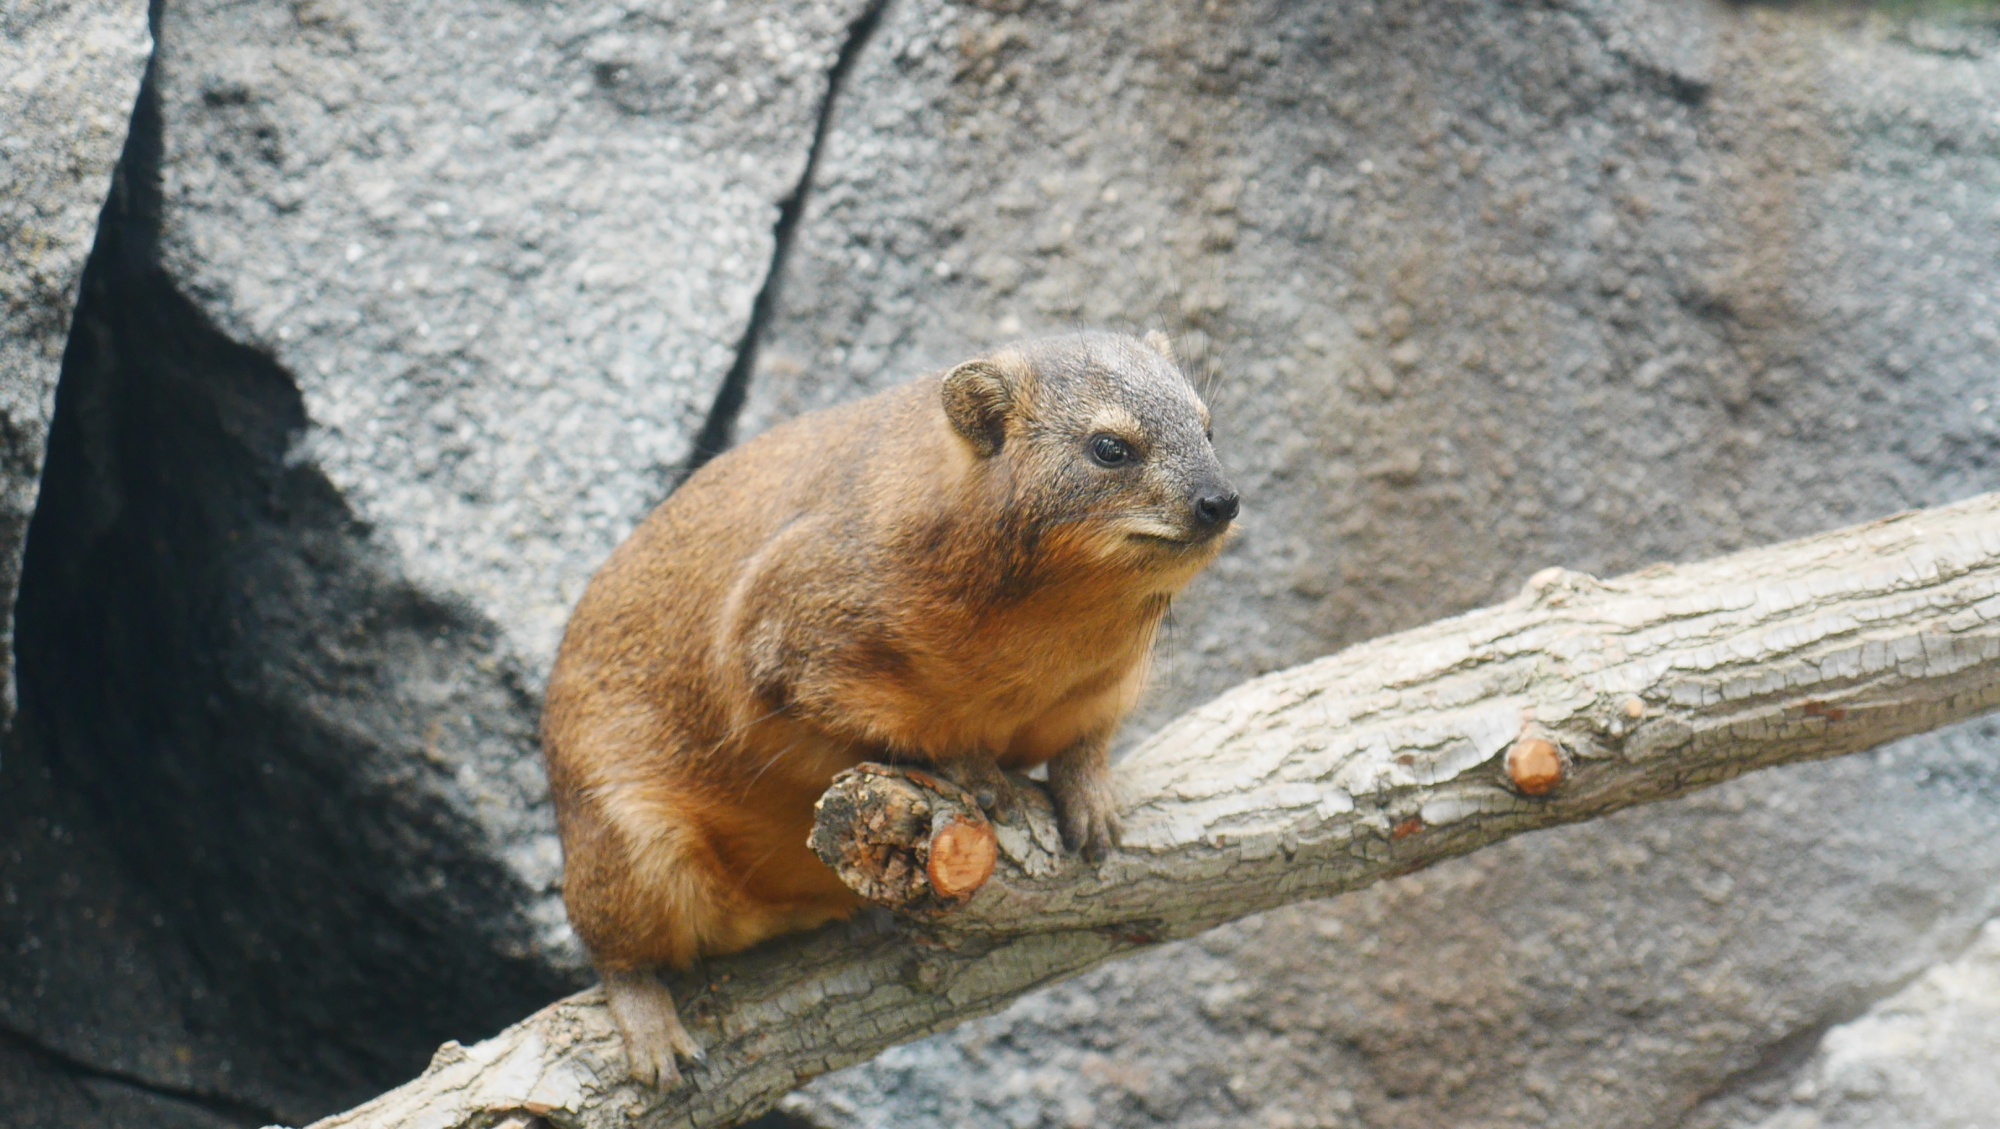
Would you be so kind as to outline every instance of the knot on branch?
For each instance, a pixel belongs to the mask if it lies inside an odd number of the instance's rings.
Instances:
[[[1606,590],[1607,586],[1605,582],[1590,574],[1553,565],[1532,575],[1524,585],[1519,598],[1532,605],[1557,608],[1563,607],[1576,599]]]
[[[1510,780],[1517,790],[1528,796],[1540,797],[1550,795],[1564,781],[1566,766],[1560,747],[1540,733],[1524,731],[1523,735],[1510,747],[1505,759],[1505,767]]]
[[[955,785],[919,770],[864,764],[840,773],[817,803],[809,847],[849,887],[869,902],[903,911],[947,908],[965,901],[990,878],[999,854],[996,833],[972,796]]]

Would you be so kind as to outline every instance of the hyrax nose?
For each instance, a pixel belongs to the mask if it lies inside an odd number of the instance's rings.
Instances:
[[[1233,491],[1225,490],[1204,494],[1196,500],[1194,511],[1198,522],[1207,530],[1217,530],[1226,525],[1235,518],[1239,510],[1239,495]]]

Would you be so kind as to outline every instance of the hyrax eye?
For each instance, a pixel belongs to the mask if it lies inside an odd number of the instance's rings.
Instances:
[[[1129,445],[1116,437],[1101,434],[1091,438],[1088,444],[1088,451],[1092,460],[1100,466],[1109,467],[1124,465],[1132,460],[1133,453]]]

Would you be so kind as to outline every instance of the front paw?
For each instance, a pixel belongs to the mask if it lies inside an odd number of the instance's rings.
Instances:
[[[982,810],[993,823],[1004,825],[1018,825],[1025,822],[1024,801],[1019,786],[1002,775],[992,784],[975,790],[975,798]]]
[[[1064,846],[1093,862],[1100,861],[1121,841],[1123,829],[1108,778],[1093,778],[1052,773],[1050,784]]]
[[[937,772],[965,790],[992,822],[1002,824],[1017,824],[1023,821],[1023,800],[1017,784],[990,759],[974,757],[935,766]]]

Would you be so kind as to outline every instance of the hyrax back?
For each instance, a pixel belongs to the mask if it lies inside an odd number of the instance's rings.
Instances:
[[[543,743],[566,856],[565,897],[572,923],[602,972],[638,1076],[670,1084],[678,1077],[672,1053],[696,1051],[649,972],[848,915],[856,899],[806,848],[815,801],[838,771],[866,760],[920,761],[981,780],[1046,762],[1066,842],[1096,856],[1117,834],[1105,744],[1142,689],[1151,639],[1170,598],[1218,553],[1238,503],[1209,445],[1206,410],[1160,340],[1092,332],[1031,342],[841,407],[800,417],[714,460],[661,505],[602,566],[572,616],[548,689]]]

